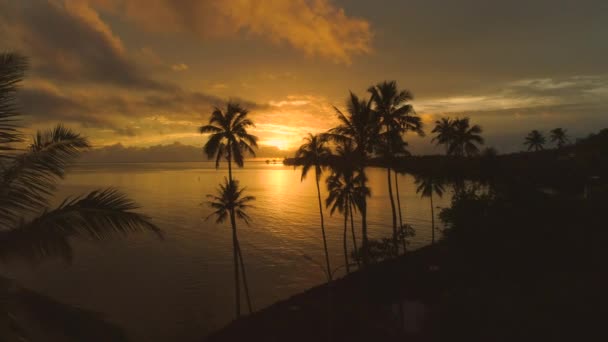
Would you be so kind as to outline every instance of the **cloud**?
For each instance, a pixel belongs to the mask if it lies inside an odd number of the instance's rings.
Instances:
[[[348,16],[343,9],[332,4],[330,0],[269,0],[265,1],[249,0],[232,1],[218,0],[184,1],[154,0],[87,0],[98,9],[122,15],[146,30],[155,32],[166,31],[177,33],[192,33],[203,38],[231,37],[244,33],[248,35],[257,36],[275,43],[286,43],[310,56],[319,56],[338,63],[351,64],[353,56],[371,53],[372,34],[369,21]]]
[[[178,72],[185,71],[189,69],[188,65],[187,65],[183,63],[178,63],[180,64],[175,64],[171,66],[171,69]]]
[[[78,1],[55,1],[34,0],[25,2],[0,2],[0,19],[4,24],[2,28],[4,42],[10,49],[20,51],[31,58],[34,73],[45,78],[62,82],[97,83],[152,90],[167,90],[175,87],[150,79],[129,57],[122,41],[100,17],[98,13],[84,2]]]

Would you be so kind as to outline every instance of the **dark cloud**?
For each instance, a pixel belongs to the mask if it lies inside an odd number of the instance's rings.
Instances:
[[[356,2],[348,1],[352,13],[369,18],[376,29],[375,45],[378,56],[385,63],[379,64],[376,59],[363,60],[379,79],[396,78],[405,82],[404,86],[411,87],[421,97],[475,92],[495,87],[505,81],[527,78],[561,77],[566,76],[603,74],[608,72],[608,63],[604,60],[608,52],[608,19],[608,2],[601,0],[524,0],[502,1],[473,0],[451,1],[436,0],[384,1],[380,4],[373,2],[360,0]]]
[[[98,16],[94,11],[76,1],[63,3],[38,0],[30,1],[0,2],[0,18],[4,23],[4,36],[10,39],[3,44],[9,44],[13,40],[11,45],[25,53],[31,58],[34,74],[48,79],[65,82],[99,83],[144,89],[159,90],[175,89],[172,85],[159,82],[147,77],[135,62],[129,59],[122,42]]]
[[[89,95],[65,90],[61,92],[50,85],[24,87],[18,93],[19,103],[27,125],[50,125],[58,123],[78,124],[85,128],[100,129],[108,130],[119,136],[131,137],[152,132],[156,132],[160,134],[183,132],[192,132],[207,119],[214,106],[222,106],[226,100],[215,96],[197,92],[190,92],[179,90],[148,95],[139,92],[118,94],[114,92]],[[240,99],[233,99],[252,111],[267,107],[265,105]]]

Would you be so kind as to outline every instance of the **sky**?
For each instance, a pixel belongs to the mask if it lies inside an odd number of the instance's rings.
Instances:
[[[413,154],[443,152],[430,144],[433,122],[442,116],[466,116],[483,128],[486,144],[506,153],[523,149],[523,136],[532,129],[544,131],[563,126],[574,139],[608,126],[608,1],[516,0],[499,2],[480,0],[445,1],[431,0],[178,0],[0,0],[0,51],[17,51],[29,57],[31,67],[19,93],[27,129],[34,130],[62,123],[88,136],[96,147],[119,146],[138,150],[160,145],[202,146],[206,140],[196,129],[207,122],[212,108],[231,99],[249,108],[263,154],[279,157],[297,147],[305,134],[322,132],[337,124],[333,107],[343,108],[350,90],[365,97],[367,87],[384,80],[396,80],[399,87],[414,92],[414,108],[425,124],[426,137],[406,136]]]

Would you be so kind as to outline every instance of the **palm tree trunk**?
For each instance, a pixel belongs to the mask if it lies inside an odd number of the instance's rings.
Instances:
[[[390,166],[387,166],[387,172],[388,192],[389,196],[391,205],[392,216],[393,238],[394,249],[398,251],[397,232],[396,211],[395,204],[393,196],[392,187],[391,174],[391,170]]]
[[[397,201],[397,205],[399,217],[399,229],[403,229],[403,223],[401,207],[400,200],[398,182],[398,174],[395,170],[394,174],[395,182],[396,197]],[[406,243],[405,236],[402,241],[403,249],[404,255],[406,251]]]
[[[328,281],[332,280],[331,268],[329,260],[329,256],[324,225],[324,221],[322,207],[322,203],[320,194],[319,179],[320,174],[319,176],[318,170],[315,170],[316,174],[316,184],[318,196],[319,210],[320,212],[321,226],[323,241],[325,254],[327,270]]]
[[[352,204],[349,200],[349,209],[351,225],[351,233],[353,241],[353,247],[355,252],[357,267],[360,268],[360,261],[359,261],[357,245],[355,232],[354,225],[354,220],[353,215]]]
[[[230,144],[228,144],[228,156],[227,154],[228,169],[229,181],[232,182],[232,176],[231,159],[231,153]]]
[[[248,286],[248,284],[245,267],[243,259],[242,252],[240,248],[240,243],[237,242],[239,259],[240,263],[241,271],[243,279],[243,283],[245,292],[245,295],[248,307],[249,314],[253,313],[253,308],[251,302],[250,294]]]
[[[398,182],[398,173],[396,172],[394,172],[396,196],[397,202],[398,211],[399,217],[399,221],[401,227],[403,224],[401,207],[400,200]]]
[[[347,274],[350,273],[349,261],[348,257],[347,238],[348,215],[348,210],[345,206],[344,213],[344,220],[343,241],[343,245],[345,261],[345,266]]]
[[[235,302],[236,318],[240,318],[240,287],[238,255],[238,243],[236,226],[234,210],[232,208],[230,211],[230,219],[232,228],[233,242],[233,255],[234,269],[235,291]]]
[[[432,244],[436,243],[435,242],[435,233],[434,216],[434,211],[433,200],[433,196],[432,191],[430,197],[431,209],[432,227]]]
[[[365,196],[362,200],[362,206],[360,209],[361,213],[362,225],[362,248],[361,259],[363,266],[367,266],[369,262],[368,256],[369,246],[368,242],[367,225],[367,204]],[[360,173],[362,177],[363,181],[362,181],[364,189],[366,185],[364,167],[361,167]]]

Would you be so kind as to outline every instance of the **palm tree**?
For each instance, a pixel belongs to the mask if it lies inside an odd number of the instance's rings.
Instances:
[[[228,102],[224,111],[217,107],[213,110],[208,124],[199,128],[200,134],[211,134],[204,146],[203,149],[209,159],[215,159],[217,169],[222,158],[226,158],[228,165],[228,180],[233,182],[232,173],[232,161],[236,162],[238,167],[244,167],[244,156],[246,152],[255,157],[254,148],[257,148],[257,137],[248,133],[247,129],[251,127],[255,127],[254,123],[247,117],[249,111],[236,103]],[[238,260],[241,260],[244,285],[246,290],[246,297],[250,313],[252,309],[245,272],[245,268],[242,259],[241,250],[236,239],[233,243],[233,248],[235,267],[235,281],[238,285]],[[240,297],[237,295],[237,317],[240,316]],[[234,214],[230,215],[231,225],[236,228],[234,220]]]
[[[353,179],[346,176],[334,173],[326,179],[329,194],[326,200],[326,207],[331,207],[330,214],[331,216],[336,210],[344,215],[343,244],[343,248],[345,261],[344,263],[347,273],[350,273],[350,263],[348,257],[347,235],[348,221],[349,215],[353,215],[349,211],[351,200],[351,194],[353,186]]]
[[[481,137],[482,129],[479,125],[470,126],[470,119],[467,117],[461,119],[457,117],[453,122],[453,136],[452,141],[449,146],[448,154],[450,154],[458,157],[479,155],[479,147],[476,145],[483,145],[485,140]]]
[[[14,257],[35,260],[46,257],[58,256],[70,260],[72,256],[71,237],[87,237],[96,240],[102,240],[117,234],[121,235],[141,231],[151,231],[162,237],[160,229],[150,222],[150,218],[133,210],[138,209],[138,205],[114,188],[95,190],[85,195],[66,199],[57,207],[50,209],[48,199],[53,195],[59,180],[65,176],[67,170],[82,153],[91,147],[86,138],[60,125],[48,131],[39,131],[30,145],[26,148],[19,148],[14,145],[23,146],[24,139],[16,121],[19,115],[15,97],[18,85],[23,79],[27,66],[27,59],[16,54],[5,53],[0,55],[0,228],[0,258],[4,260]]]
[[[378,114],[379,124],[383,129],[383,137],[382,142],[385,146],[383,149],[387,165],[387,180],[389,197],[391,205],[393,232],[393,242],[398,249],[397,241],[398,237],[396,208],[392,190],[391,171],[394,158],[395,147],[403,144],[401,136],[408,131],[413,131],[423,137],[422,125],[422,121],[416,114],[412,105],[407,103],[413,99],[412,93],[407,90],[398,91],[396,81],[385,81],[367,89],[375,105],[375,110]]]
[[[331,153],[322,136],[310,134],[304,138],[305,143],[297,150],[295,157],[302,166],[302,171],[301,180],[303,180],[306,176],[311,167],[314,167],[315,173],[315,181],[317,189],[322,235],[326,261],[328,280],[331,281],[332,277],[325,231],[323,214],[319,183],[322,172],[322,167],[327,161]]]
[[[416,192],[421,194],[422,197],[429,197],[430,199],[431,210],[432,228],[432,245],[435,241],[435,226],[434,221],[435,217],[434,213],[433,196],[434,193],[441,197],[443,196],[444,190],[443,183],[440,178],[433,176],[426,176],[422,177],[415,177],[415,183],[417,186]]]
[[[249,224],[250,218],[246,212],[247,209],[252,207],[249,203],[256,198],[252,196],[243,196],[244,188],[239,188],[239,182],[235,180],[230,180],[225,178],[223,184],[220,184],[216,195],[207,195],[209,201],[209,205],[214,211],[206,218],[208,219],[214,215],[216,219],[216,223],[223,223],[229,216],[232,230],[235,288],[236,314],[237,319],[240,315],[240,291],[239,268],[239,261],[242,263],[242,255],[239,260],[240,253],[240,246],[238,240],[237,234],[236,217]],[[249,308],[251,312],[251,304],[247,295]]]
[[[449,155],[450,146],[451,146],[454,140],[454,120],[448,117],[446,118],[444,117],[439,120],[435,121],[435,126],[431,132],[437,135],[430,141],[439,145],[444,145],[446,150],[446,155]]]
[[[355,157],[356,159],[355,164],[362,187],[366,188],[367,176],[366,178],[365,168],[370,155],[377,144],[378,140],[380,127],[378,124],[377,115],[371,108],[371,101],[364,99],[359,99],[352,91],[346,105],[347,109],[347,115],[334,106],[340,124],[336,127],[332,129],[325,135],[330,139],[338,143],[346,141],[350,141],[354,145]],[[367,223],[367,199],[370,195],[369,190],[361,200],[360,198],[359,208],[362,224],[362,261],[364,265],[368,264],[367,252],[369,248],[368,244]]]
[[[528,151],[534,150],[535,151],[539,151],[544,149],[543,146],[547,140],[541,132],[537,130],[532,130],[525,138],[524,145],[528,145]]]
[[[564,145],[568,143],[569,141],[567,134],[567,130],[566,130],[562,128],[556,128],[550,131],[550,138],[553,143],[556,143],[558,149],[561,149]]]
[[[350,273],[350,265],[348,257],[347,236],[348,218],[350,217],[352,241],[354,251],[357,251],[357,247],[353,215],[356,210],[360,210],[361,204],[369,192],[369,189],[362,184],[360,174],[356,171],[357,167],[357,154],[350,140],[346,140],[336,147],[336,155],[332,155],[330,166],[333,171],[332,175],[326,180],[329,193],[326,202],[326,206],[331,208],[330,214],[332,215],[337,210],[344,215],[343,245],[346,271]],[[357,265],[359,265],[359,259],[356,257]]]
[[[248,133],[247,128],[255,126],[248,116],[249,111],[236,103],[228,102],[224,111],[217,107],[213,110],[208,124],[199,128],[200,134],[211,134],[208,140],[203,147],[205,153],[209,159],[215,159],[217,169],[222,158],[226,159],[228,163],[228,179],[232,181],[232,161],[234,160],[238,167],[243,167],[245,152],[255,157],[255,152],[253,148],[257,148],[257,137]]]

